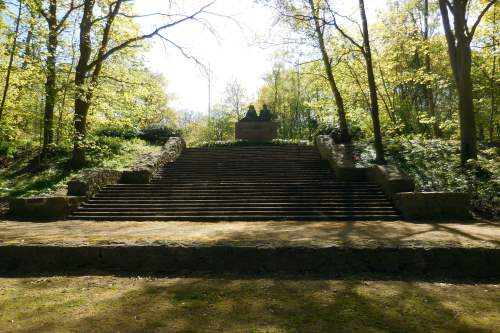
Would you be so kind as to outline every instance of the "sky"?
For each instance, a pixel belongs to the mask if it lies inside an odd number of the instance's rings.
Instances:
[[[236,79],[243,85],[250,99],[255,99],[259,88],[263,83],[263,77],[272,67],[279,47],[270,46],[262,41],[273,39],[277,41],[283,34],[283,28],[276,24],[274,12],[252,0],[217,0],[207,10],[215,14],[205,14],[201,16],[209,25],[193,21],[187,21],[175,27],[165,30],[165,37],[182,48],[190,56],[194,57],[210,70],[211,105],[222,100],[227,83]],[[171,106],[178,110],[187,110],[199,113],[207,113],[209,100],[208,75],[193,59],[187,59],[175,45],[155,37],[146,56],[146,64],[155,72],[163,74],[167,81],[167,93],[174,97]],[[192,13],[210,1],[208,0],[187,0],[179,1],[181,7],[167,8],[169,1],[147,0],[136,1],[135,10],[141,15],[159,12],[181,13],[183,14]],[[148,16],[138,21],[145,33],[162,24],[161,16]],[[386,0],[366,0],[368,20],[375,17],[375,13]],[[358,1],[354,0],[344,0],[341,6],[341,13],[353,14]]]

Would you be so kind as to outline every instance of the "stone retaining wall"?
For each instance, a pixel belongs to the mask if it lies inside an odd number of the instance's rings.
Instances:
[[[295,274],[327,274],[332,275],[367,274],[435,278],[500,279],[500,250],[493,248],[409,248],[387,247],[365,248],[327,247],[278,247],[274,248],[219,246],[96,246],[68,247],[44,246],[0,246],[0,274],[27,274],[31,272],[57,274],[75,271],[81,273],[101,271],[108,273],[129,274],[174,273],[194,274],[199,273],[274,274],[278,273]]]
[[[88,169],[82,170],[78,176],[70,180],[67,184],[68,189],[67,190],[68,196],[83,196],[88,198],[92,196],[98,192],[103,186],[114,184],[118,182],[122,176],[122,172],[120,171],[108,169],[94,168],[96,169]]]
[[[331,136],[325,135],[318,135],[315,140],[315,144],[323,160],[327,160],[339,180],[366,180],[367,168],[357,168],[355,165],[355,161],[353,157],[353,147],[349,144],[336,144]]]
[[[393,194],[393,201],[396,207],[402,214],[405,219],[468,219],[472,217],[470,211],[470,196],[465,193],[431,192],[402,192]]]
[[[26,218],[55,219],[62,219],[67,217],[71,213],[85,200],[85,196],[52,196],[50,197],[39,197],[17,198],[10,200],[9,211],[9,215]]]
[[[356,168],[353,156],[353,149],[351,145],[347,144],[336,144],[330,136],[326,135],[321,135],[316,137],[315,144],[322,158],[327,160],[335,173],[337,179],[346,181],[355,180],[369,180],[379,185],[387,197],[391,199],[396,207],[405,219],[467,219],[471,217],[470,210],[470,196],[465,193],[435,192],[414,192],[415,186],[414,180],[398,167],[391,165],[376,165],[366,168]]]
[[[185,143],[181,137],[171,137],[163,147],[159,153],[155,153],[145,154],[140,157],[137,164],[130,170],[124,171],[121,178],[121,183],[130,184],[144,184],[149,183],[155,172],[157,172],[159,168],[167,163],[173,162],[178,158],[185,147]]]

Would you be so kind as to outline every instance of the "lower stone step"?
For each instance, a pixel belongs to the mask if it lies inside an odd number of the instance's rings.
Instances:
[[[421,277],[443,279],[454,278],[498,280],[500,273],[500,248],[422,247],[399,247],[395,246],[355,248],[343,245],[326,247],[304,246],[238,246],[224,245],[200,246],[184,244],[182,245],[113,245],[92,246],[6,245],[0,246],[0,274],[38,274],[42,273],[51,275],[68,274],[94,274],[98,272],[113,274],[130,274],[134,276],[152,274],[168,274],[197,275],[201,273],[258,275],[273,274],[323,274],[335,276],[342,275],[369,275]]]
[[[76,214],[69,216],[69,219],[103,221],[181,221],[204,222],[231,221],[281,221],[285,220],[292,221],[392,221],[399,220],[400,216],[396,214],[386,214],[378,216],[374,215],[334,214],[336,215],[318,214],[296,215],[287,214],[277,215],[272,214],[256,215],[200,215],[196,216],[180,215],[127,215],[113,216],[103,215],[98,213],[94,214]]]

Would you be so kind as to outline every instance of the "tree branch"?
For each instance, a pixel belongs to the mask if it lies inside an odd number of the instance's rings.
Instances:
[[[213,0],[211,2],[205,5],[192,14],[174,22],[163,25],[157,28],[150,33],[135,37],[129,39],[105,52],[100,56],[99,56],[92,62],[88,66],[88,68],[92,68],[106,59],[113,54],[133,44],[143,40],[151,38],[158,35],[163,30],[175,26],[188,20],[193,19],[198,15],[203,12],[214,3],[217,1]]]
[[[491,0],[481,12],[477,19],[473,25],[467,37],[469,38],[469,42],[471,41],[474,35],[475,31],[481,20],[486,13],[497,0]]]

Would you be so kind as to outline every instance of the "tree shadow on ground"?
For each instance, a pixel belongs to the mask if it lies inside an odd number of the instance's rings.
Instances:
[[[81,313],[73,319],[69,316],[56,323],[44,318],[61,311],[60,307],[67,307],[67,302],[54,303],[40,312],[24,313],[29,316],[41,316],[38,323],[19,330],[19,332],[37,332],[53,330],[88,332],[396,332],[493,332],[495,322],[490,320],[484,328],[473,316],[477,311],[494,318],[495,302],[498,306],[498,293],[480,299],[464,300],[459,304],[454,304],[456,297],[466,297],[473,286],[432,287],[412,282],[386,282],[351,280],[336,281],[326,280],[279,280],[261,279],[249,280],[218,278],[213,279],[191,279],[157,280],[134,283],[133,288],[123,286],[123,292],[117,292],[114,297],[98,297],[91,301],[92,312]],[[455,295],[457,290],[464,295]]]

